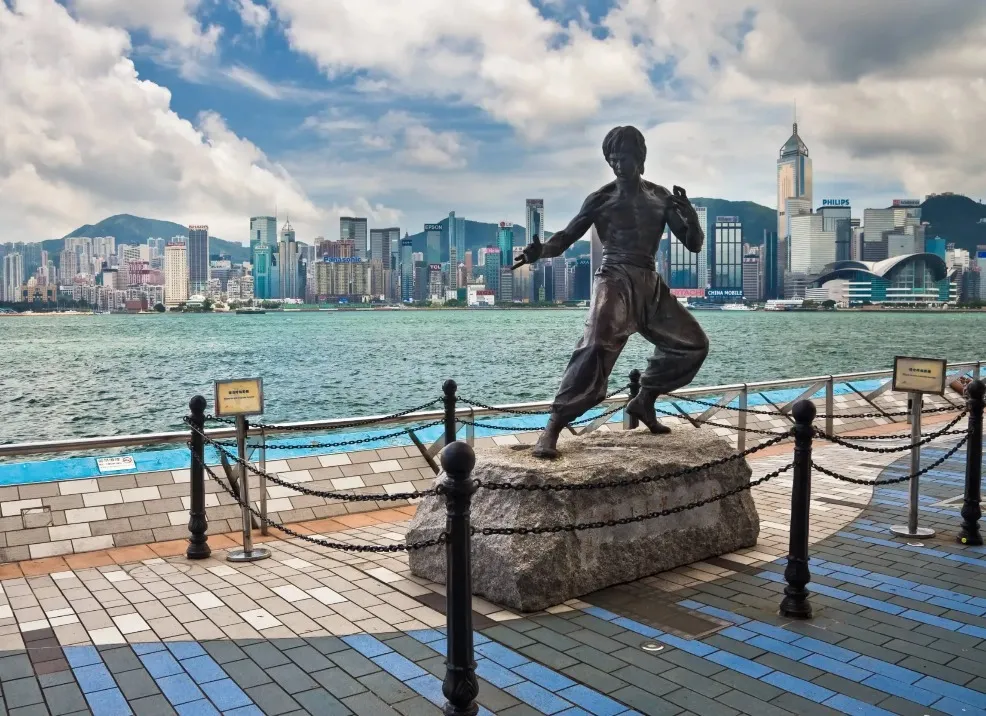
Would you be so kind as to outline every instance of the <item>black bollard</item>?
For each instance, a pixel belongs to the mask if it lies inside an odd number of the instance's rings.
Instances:
[[[445,445],[449,445],[455,441],[457,432],[456,413],[456,407],[457,401],[456,397],[457,385],[454,380],[448,379],[443,384],[443,391],[444,417]]]
[[[629,399],[631,400],[639,394],[640,390],[640,384],[641,372],[637,369],[632,369],[629,374]],[[639,419],[633,416],[627,416],[626,429],[632,430],[639,427]]]
[[[804,400],[797,403],[792,410],[795,421],[794,429],[795,439],[790,534],[788,563],[783,576],[788,584],[785,588],[785,596],[780,605],[780,615],[790,618],[811,619],[812,607],[808,599],[809,593],[806,587],[810,580],[808,548],[809,534],[809,518],[811,486],[811,463],[813,423],[817,410],[812,402]]]
[[[189,401],[191,430],[190,498],[190,516],[188,527],[190,535],[186,555],[188,559],[203,559],[209,557],[211,553],[206,534],[208,526],[205,507],[204,452],[204,439],[202,435],[205,423],[206,398],[196,395]]]
[[[447,644],[446,673],[443,685],[443,693],[447,700],[444,706],[444,716],[474,716],[479,712],[476,700],[478,690],[473,647],[470,504],[472,495],[477,488],[470,475],[475,464],[474,450],[465,442],[455,441],[448,444],[441,452],[441,462],[445,475],[441,485],[446,494],[447,520],[446,526],[447,540],[446,548],[447,570],[446,588],[447,596]]]
[[[968,437],[966,445],[967,456],[964,500],[961,515],[963,520],[957,539],[961,544],[978,546],[984,544],[978,523],[982,515],[980,504],[981,500],[981,485],[984,396],[986,392],[986,384],[980,380],[974,380],[965,387],[965,394],[969,414],[968,423]]]

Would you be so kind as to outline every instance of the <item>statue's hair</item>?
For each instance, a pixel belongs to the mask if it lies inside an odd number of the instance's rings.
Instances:
[[[611,155],[616,152],[626,152],[634,155],[643,163],[646,158],[646,146],[643,134],[634,126],[618,126],[609,131],[603,141],[602,146],[604,157],[608,160]]]

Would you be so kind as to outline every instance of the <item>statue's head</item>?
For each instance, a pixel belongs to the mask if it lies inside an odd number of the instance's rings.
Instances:
[[[632,126],[618,126],[609,131],[603,141],[602,148],[607,162],[612,168],[618,179],[625,179],[638,177],[643,173],[646,156],[646,147],[644,137],[638,129]]]

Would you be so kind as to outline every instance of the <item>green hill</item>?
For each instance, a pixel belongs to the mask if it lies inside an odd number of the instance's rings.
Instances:
[[[986,245],[986,205],[961,195],[947,194],[929,196],[922,204],[922,221],[930,223],[926,235],[931,237],[940,236],[948,243],[953,243],[959,248],[975,252],[978,245]]]
[[[160,238],[169,239],[176,236],[188,236],[188,228],[174,222],[151,219],[124,214],[109,217],[95,224],[88,224],[81,226],[60,239],[47,240],[42,242],[43,249],[56,254],[64,248],[64,239],[81,236],[115,236],[117,244],[143,244],[150,238]],[[248,248],[239,243],[226,241],[210,235],[210,253],[215,254],[227,254],[235,261],[241,262],[248,259]]]

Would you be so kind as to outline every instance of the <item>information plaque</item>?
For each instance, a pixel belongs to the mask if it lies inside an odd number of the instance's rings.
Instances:
[[[894,391],[943,395],[945,391],[946,379],[946,361],[942,359],[921,358],[897,356],[894,360],[893,383],[892,387]]]
[[[114,456],[116,457],[97,458],[97,465],[100,473],[123,471],[136,469],[135,461],[132,456]]]
[[[252,378],[248,379],[242,379],[215,381],[215,401],[214,414],[219,417],[225,417],[262,414],[264,409],[262,378]]]

